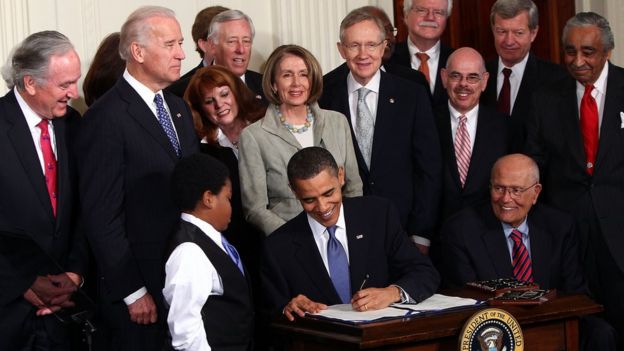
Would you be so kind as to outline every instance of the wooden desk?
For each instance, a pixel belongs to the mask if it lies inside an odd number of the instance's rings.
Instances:
[[[457,350],[460,332],[466,320],[477,311],[490,306],[479,306],[458,311],[359,325],[355,325],[311,318],[304,318],[289,322],[285,319],[272,323],[272,331],[287,341],[289,350],[347,350],[368,349],[430,351]],[[541,350],[562,350],[575,351],[579,350],[578,339],[578,320],[580,316],[592,314],[602,311],[602,307],[584,295],[561,296],[539,306],[495,306],[511,313],[521,325],[525,343],[524,350],[530,351]]]

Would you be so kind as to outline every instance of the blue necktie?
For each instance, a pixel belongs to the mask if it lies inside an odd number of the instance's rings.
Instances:
[[[351,295],[350,278],[349,271],[349,266],[345,250],[339,241],[336,239],[335,234],[336,226],[327,227],[327,231],[329,234],[329,238],[327,246],[327,257],[331,280],[343,304],[347,304],[350,303]]]
[[[180,156],[180,146],[174,129],[172,123],[171,119],[164,106],[162,97],[160,94],[156,94],[154,98],[155,103],[157,108],[157,116],[160,124],[166,134],[172,145],[178,157]]]
[[[244,271],[240,257],[235,247],[228,242],[226,238],[222,234],[222,244],[225,250],[230,257],[237,266],[243,275],[244,275]]]

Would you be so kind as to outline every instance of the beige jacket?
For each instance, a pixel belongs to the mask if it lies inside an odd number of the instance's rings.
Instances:
[[[290,189],[287,174],[287,165],[290,158],[302,147],[289,130],[281,124],[273,106],[269,106],[264,117],[243,130],[239,142],[239,166],[242,204],[246,220],[268,235],[301,212],[303,208]],[[309,105],[315,118],[313,126],[314,145],[322,147],[330,151],[339,166],[345,169],[345,184],[342,190],[345,197],[362,196],[362,182],[360,178],[349,125],[345,116],[338,112],[320,109],[317,102]]]

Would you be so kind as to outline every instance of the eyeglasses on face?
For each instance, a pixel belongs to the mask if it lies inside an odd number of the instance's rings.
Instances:
[[[499,185],[490,185],[490,188],[492,192],[493,193],[500,196],[504,196],[506,192],[507,193],[513,198],[519,198],[523,193],[532,188],[538,184],[538,182],[535,182],[535,183],[525,188],[512,186],[512,187],[503,186]]]
[[[452,82],[460,82],[465,78],[468,83],[471,84],[475,84],[479,83],[482,79],[482,75],[475,73],[471,73],[465,76],[458,72],[450,72],[448,75],[449,80]]]
[[[381,40],[383,41],[377,42],[357,43],[342,43],[342,46],[346,48],[349,52],[354,53],[358,53],[364,47],[365,51],[371,53],[376,51],[382,44],[386,42],[386,40]]]
[[[447,11],[444,9],[431,9],[418,6],[416,6],[411,8],[411,12],[412,10],[417,16],[422,17],[427,17],[432,12],[433,16],[439,19],[447,16]]]

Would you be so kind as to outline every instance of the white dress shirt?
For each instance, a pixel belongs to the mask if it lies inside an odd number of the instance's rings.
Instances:
[[[421,52],[426,53],[429,57],[427,63],[429,70],[429,82],[431,93],[433,94],[437,77],[441,47],[440,40],[432,47],[428,50],[424,51],[419,49],[411,40],[408,36],[407,42],[408,50],[410,55],[411,63],[411,67],[415,70],[419,70],[421,62],[417,57],[416,54]]]
[[[217,128],[217,140],[218,144],[222,147],[226,147],[232,149],[233,153],[238,160],[239,155],[239,151],[237,146],[232,143],[229,139],[222,131],[220,128]],[[201,143],[207,143],[206,138],[202,139]]]
[[[221,278],[214,266],[199,246],[191,242],[185,242],[176,247],[168,259],[165,266],[166,278],[163,293],[165,300],[169,307],[167,321],[172,338],[172,344],[175,349],[191,351],[204,351],[211,350],[207,340],[202,318],[201,311],[208,298],[214,295],[218,296],[223,295],[223,286]],[[227,253],[222,245],[221,233],[217,231],[208,223],[190,214],[182,213],[181,218],[186,221],[195,225],[220,248]]]
[[[373,124],[376,120],[376,116],[381,74],[379,69],[365,86],[356,81],[351,72],[347,75],[347,85],[350,111],[352,127],[357,125],[357,113],[358,91],[363,86],[371,91],[366,97],[366,104],[373,117]],[[353,128],[355,134],[357,129],[358,128]]]
[[[608,61],[606,61],[601,73],[598,78],[594,84],[595,89],[591,93],[595,100],[598,108],[599,126],[598,131],[600,136],[600,128],[602,124],[603,115],[604,109],[604,104],[606,96],[607,81],[608,73],[609,68]],[[579,112],[579,119],[580,117],[580,106],[582,98],[584,94],[585,86],[577,81],[576,85],[577,105]]]
[[[501,58],[499,57],[498,61],[497,84],[497,97],[499,96],[504,80],[503,68],[509,68],[512,72],[509,77],[510,85],[510,111],[513,111],[514,104],[520,87],[523,76],[528,60],[529,54],[527,54],[522,61],[516,64],[511,67],[506,67],[503,63]]]
[[[33,140],[40,163],[43,174],[45,175],[45,164],[41,144],[40,145],[41,129],[37,126],[43,119],[35,112],[34,112],[22,97],[16,88],[14,88],[14,93],[19,106],[24,116]],[[48,124],[48,131],[53,153],[56,160],[56,153],[57,155],[56,140],[54,130],[54,126],[51,119]]]
[[[467,117],[466,125],[470,140],[471,146],[471,150],[475,149],[474,148],[475,138],[477,130],[478,114],[479,108],[478,104],[472,109],[463,115]],[[453,144],[454,143],[459,123],[459,118],[462,114],[453,107],[451,105],[449,101],[449,107],[451,127],[452,137]]]

